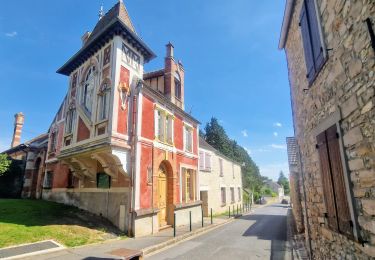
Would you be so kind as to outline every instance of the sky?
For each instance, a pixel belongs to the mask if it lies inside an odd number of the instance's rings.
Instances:
[[[285,138],[293,135],[289,87],[286,61],[284,52],[277,49],[284,10],[285,1],[228,0],[160,0],[156,1],[144,0],[123,0],[138,34],[156,54],[157,58],[145,65],[145,71],[157,70],[163,66],[165,54],[165,44],[171,41],[175,48],[175,57],[183,63],[185,71],[185,109],[202,123],[202,129],[211,117],[216,117],[225,129],[229,137],[235,140],[246,149],[260,169],[262,175],[277,180],[280,170],[288,174],[287,156]],[[92,30],[97,22],[100,5],[103,4],[105,11],[109,10],[118,0],[73,0],[55,1],[33,0],[3,1],[0,16],[0,151],[9,148],[14,126],[14,114],[21,111],[25,114],[25,123],[22,135],[22,142],[46,132],[66,93],[68,86],[68,77],[56,73],[57,69],[79,50],[83,33]]]

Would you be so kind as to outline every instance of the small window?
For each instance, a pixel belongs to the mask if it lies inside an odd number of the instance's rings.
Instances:
[[[46,171],[46,175],[45,175],[43,188],[47,189],[51,189],[53,184],[53,172],[48,171],[47,173]]]
[[[110,100],[109,102],[110,94],[110,89],[107,83],[104,83],[101,88],[98,94],[99,99],[98,106],[98,120],[101,121],[107,119],[108,119],[109,109]]]
[[[219,159],[219,163],[220,173],[220,177],[223,177],[224,176],[223,165],[223,161],[220,157]]]
[[[234,203],[235,201],[235,196],[234,187],[232,187],[230,188],[231,194],[231,203]]]
[[[97,173],[97,188],[108,189],[110,188],[111,181],[111,177],[108,175],[104,173]]]
[[[195,179],[196,173],[194,170],[190,169],[182,168],[182,178],[183,184],[182,182],[183,187],[182,196],[183,201],[186,202],[194,201],[196,198],[195,196],[196,192]]]
[[[312,83],[323,66],[326,58],[325,50],[323,44],[323,40],[321,37],[320,26],[315,6],[315,0],[304,0],[301,11],[300,18],[300,23],[303,45],[305,57],[305,61],[307,70],[306,76],[310,84]]]
[[[83,84],[82,96],[81,103],[85,109],[85,110],[91,114],[92,110],[93,97],[94,89],[94,84],[95,76],[94,78],[95,70],[95,66],[91,66],[93,67],[90,67],[86,74],[84,83]]]
[[[174,75],[175,89],[175,97],[180,100],[181,100],[182,93],[181,92],[181,80],[180,76],[176,71]]]
[[[189,126],[185,125],[184,130],[184,150],[188,152],[193,152],[193,129]]]
[[[200,170],[204,170],[205,168],[205,162],[204,164],[205,160],[205,155],[204,157],[205,153],[203,151],[199,151],[199,168]]]
[[[67,177],[67,188],[74,188],[74,176],[70,170]]]
[[[211,154],[209,153],[205,153],[205,170],[207,171],[211,171]]]
[[[68,134],[72,133],[74,129],[74,125],[76,112],[74,108],[73,107],[69,109],[67,113],[66,120],[65,129],[65,133]]]
[[[57,137],[57,131],[55,130],[53,131],[52,131],[50,139],[50,152],[54,152],[56,151]]]
[[[225,206],[226,204],[226,189],[225,187],[221,187],[221,206]]]

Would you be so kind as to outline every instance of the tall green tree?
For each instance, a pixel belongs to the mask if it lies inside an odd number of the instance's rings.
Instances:
[[[289,194],[290,192],[290,187],[288,178],[284,175],[283,171],[280,171],[279,176],[277,183],[283,187],[284,188],[284,192],[285,194]]]
[[[224,128],[220,125],[217,119],[213,117],[210,122],[206,124],[205,131],[202,135],[207,142],[216,149],[229,158],[241,164],[242,170],[243,186],[255,192],[260,192],[263,184],[263,178],[260,174],[258,166],[254,162],[247,152],[242,146],[238,145],[236,141],[229,138],[226,133]]]
[[[9,160],[7,154],[0,154],[0,175],[4,174],[9,168],[10,164],[11,164],[11,160]]]

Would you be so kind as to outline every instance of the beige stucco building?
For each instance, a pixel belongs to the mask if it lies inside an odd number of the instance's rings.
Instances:
[[[203,212],[204,216],[209,216],[212,208],[212,214],[218,214],[226,212],[231,208],[231,212],[236,211],[242,207],[242,182],[241,165],[226,157],[206,142],[203,138],[199,138],[199,178],[200,196],[202,203]]]

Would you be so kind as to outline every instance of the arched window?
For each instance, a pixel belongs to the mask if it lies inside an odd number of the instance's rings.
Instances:
[[[94,89],[94,78],[95,70],[96,70],[95,66],[91,66],[93,67],[90,67],[86,74],[85,79],[83,85],[82,98],[81,102],[87,112],[91,113],[92,111],[92,101]]]
[[[181,99],[181,80],[180,76],[178,72],[175,72],[174,74],[175,90],[175,97],[179,99]]]
[[[103,120],[108,119],[109,107],[110,100],[109,102],[110,94],[110,88],[108,84],[109,83],[104,83],[101,87],[99,93],[98,92],[99,97],[98,108],[98,120]]]

